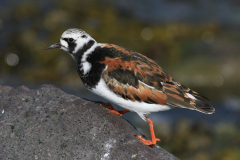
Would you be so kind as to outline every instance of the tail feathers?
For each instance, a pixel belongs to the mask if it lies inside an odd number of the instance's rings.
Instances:
[[[199,100],[195,100],[196,103],[195,104],[196,110],[203,113],[207,114],[211,114],[214,113],[215,109],[211,106],[208,104],[204,102]]]

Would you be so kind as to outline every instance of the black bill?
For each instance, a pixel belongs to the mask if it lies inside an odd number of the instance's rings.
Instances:
[[[44,50],[57,48],[61,48],[61,46],[60,41],[57,42],[45,48],[44,49]]]

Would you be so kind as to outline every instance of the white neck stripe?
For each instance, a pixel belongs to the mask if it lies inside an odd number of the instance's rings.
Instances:
[[[81,65],[80,67],[82,71],[83,69],[83,74],[85,75],[90,71],[92,66],[91,63],[90,63],[86,61],[89,55],[94,51],[97,46],[97,45],[96,41],[91,47],[92,48],[90,48],[85,52],[84,52],[82,57],[81,60]]]

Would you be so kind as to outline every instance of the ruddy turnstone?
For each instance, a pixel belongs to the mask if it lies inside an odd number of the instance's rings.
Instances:
[[[139,53],[113,44],[102,43],[98,43],[88,34],[84,30],[73,28],[65,31],[62,35],[59,41],[43,49],[49,49],[58,48],[62,49],[72,56],[75,62],[77,71],[84,85],[92,92],[125,109],[126,110],[116,111],[110,103],[106,104],[102,103],[102,106],[109,108],[111,113],[114,113],[120,116],[125,113],[130,112],[135,112],[144,120],[149,124],[152,140],[147,140],[139,135],[135,136],[138,138],[146,145],[154,146],[159,139],[155,137],[152,120],[146,116],[152,112],[164,111],[176,107],[185,108],[199,111],[203,113],[210,114],[214,112],[214,108],[208,104],[194,97],[204,97],[192,90],[176,81],[168,74],[156,63],[154,61]]]

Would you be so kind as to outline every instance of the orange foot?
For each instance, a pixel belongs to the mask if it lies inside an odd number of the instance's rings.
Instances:
[[[118,115],[120,117],[124,114],[129,112],[131,111],[127,110],[118,111],[109,103],[100,103],[100,106],[106,107],[106,108],[110,109],[109,113],[113,113]]]
[[[135,137],[139,138],[143,144],[144,143],[146,145],[148,145],[152,147],[156,144],[157,141],[160,141],[160,139],[156,138],[151,140],[147,140],[140,136],[141,135],[136,135]]]
[[[151,136],[152,136],[152,140],[147,140],[140,136],[141,135],[136,135],[135,137],[139,138],[143,144],[144,143],[146,145],[148,145],[152,147],[156,144],[157,141],[160,141],[160,139],[156,138],[154,132],[153,127],[153,123],[151,119],[147,118],[146,120],[150,128]]]

